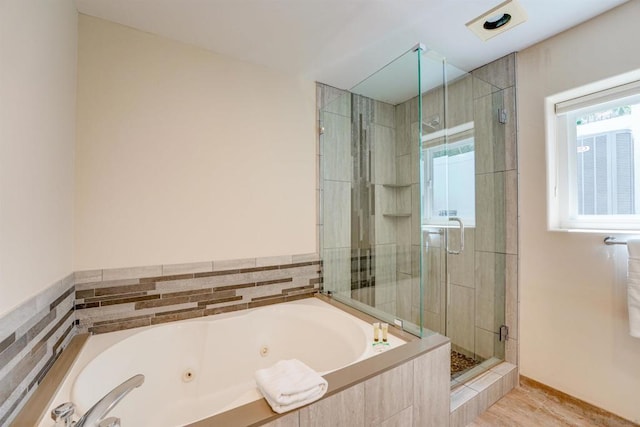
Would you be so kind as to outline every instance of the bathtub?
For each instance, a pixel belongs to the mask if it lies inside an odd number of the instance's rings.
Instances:
[[[144,384],[130,393],[109,414],[121,418],[123,426],[176,426],[188,424],[262,398],[252,377],[255,371],[272,365],[279,360],[297,358],[324,375],[372,356],[378,352],[371,346],[372,326],[314,297],[302,300],[243,311],[137,329],[92,336],[88,340],[55,397],[50,409],[66,401],[75,402],[78,413],[83,413],[109,391],[123,381],[138,373],[146,375]],[[389,333],[389,348],[398,347],[406,342]],[[38,425],[42,427],[53,425],[50,420],[45,419]]]

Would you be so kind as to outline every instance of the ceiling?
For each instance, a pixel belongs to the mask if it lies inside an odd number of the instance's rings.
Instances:
[[[598,15],[628,0],[518,0],[528,15],[527,21],[484,42],[465,27],[466,23],[499,4],[503,0],[76,0],[78,11],[172,39],[199,46],[217,53],[344,89],[350,88],[420,42],[445,56],[448,62],[465,71],[469,71],[514,51],[518,51]]]

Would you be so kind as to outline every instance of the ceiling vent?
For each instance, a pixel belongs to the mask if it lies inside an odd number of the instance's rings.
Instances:
[[[527,17],[526,13],[520,4],[515,0],[508,0],[503,3],[488,11],[466,24],[467,27],[478,36],[481,40],[485,41],[514,27],[526,21]]]

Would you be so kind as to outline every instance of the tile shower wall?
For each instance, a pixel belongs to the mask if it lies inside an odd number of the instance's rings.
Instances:
[[[319,126],[324,129],[324,133],[320,135],[318,151],[318,233],[319,248],[323,250],[323,271],[324,283],[329,284],[329,290],[351,297],[351,183],[353,172],[351,137],[351,97],[349,92],[337,89],[326,85],[318,84],[316,95]]]
[[[396,219],[397,268],[396,273],[397,286],[396,291],[397,310],[398,316],[415,324],[420,324],[420,235],[421,223],[419,171],[420,156],[419,133],[418,98],[416,97],[395,106],[396,141],[395,158],[396,168],[395,185],[392,190],[396,197],[396,212],[406,215]]]
[[[0,426],[8,425],[33,393],[55,361],[76,333],[74,326],[74,287],[72,274],[54,284],[40,294],[30,299],[0,319]]]
[[[511,54],[471,72],[474,77],[474,117],[475,123],[491,124],[476,130],[476,229],[474,238],[475,256],[474,278],[475,282],[475,354],[482,358],[495,356],[517,365],[517,221],[517,152],[515,94],[515,66],[516,54]],[[495,337],[501,324],[508,324],[510,337],[503,348]],[[498,108],[504,109],[508,118],[504,125],[497,120]]]
[[[201,263],[77,272],[75,277],[76,319],[80,332],[88,332],[96,334],[152,325],[246,309],[295,300],[312,296],[319,289],[321,264],[316,253],[313,254],[207,262]]]
[[[328,289],[415,323],[419,323],[419,258],[420,238],[418,164],[417,99],[404,111],[404,104],[397,106],[319,84],[317,94],[320,127],[324,130],[319,139],[319,233],[323,254],[325,283]]]

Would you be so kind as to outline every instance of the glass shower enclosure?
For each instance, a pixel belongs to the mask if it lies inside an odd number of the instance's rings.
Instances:
[[[470,375],[476,370],[504,358],[504,342],[500,338],[500,329],[504,322],[504,271],[495,255],[500,246],[499,217],[500,182],[485,174],[485,163],[494,161],[491,150],[500,137],[500,94],[498,89],[451,65],[439,54],[419,44],[351,89],[342,90],[318,83],[319,155],[319,239],[323,266],[323,291],[338,300],[419,336],[438,332],[452,339],[452,376]]]

